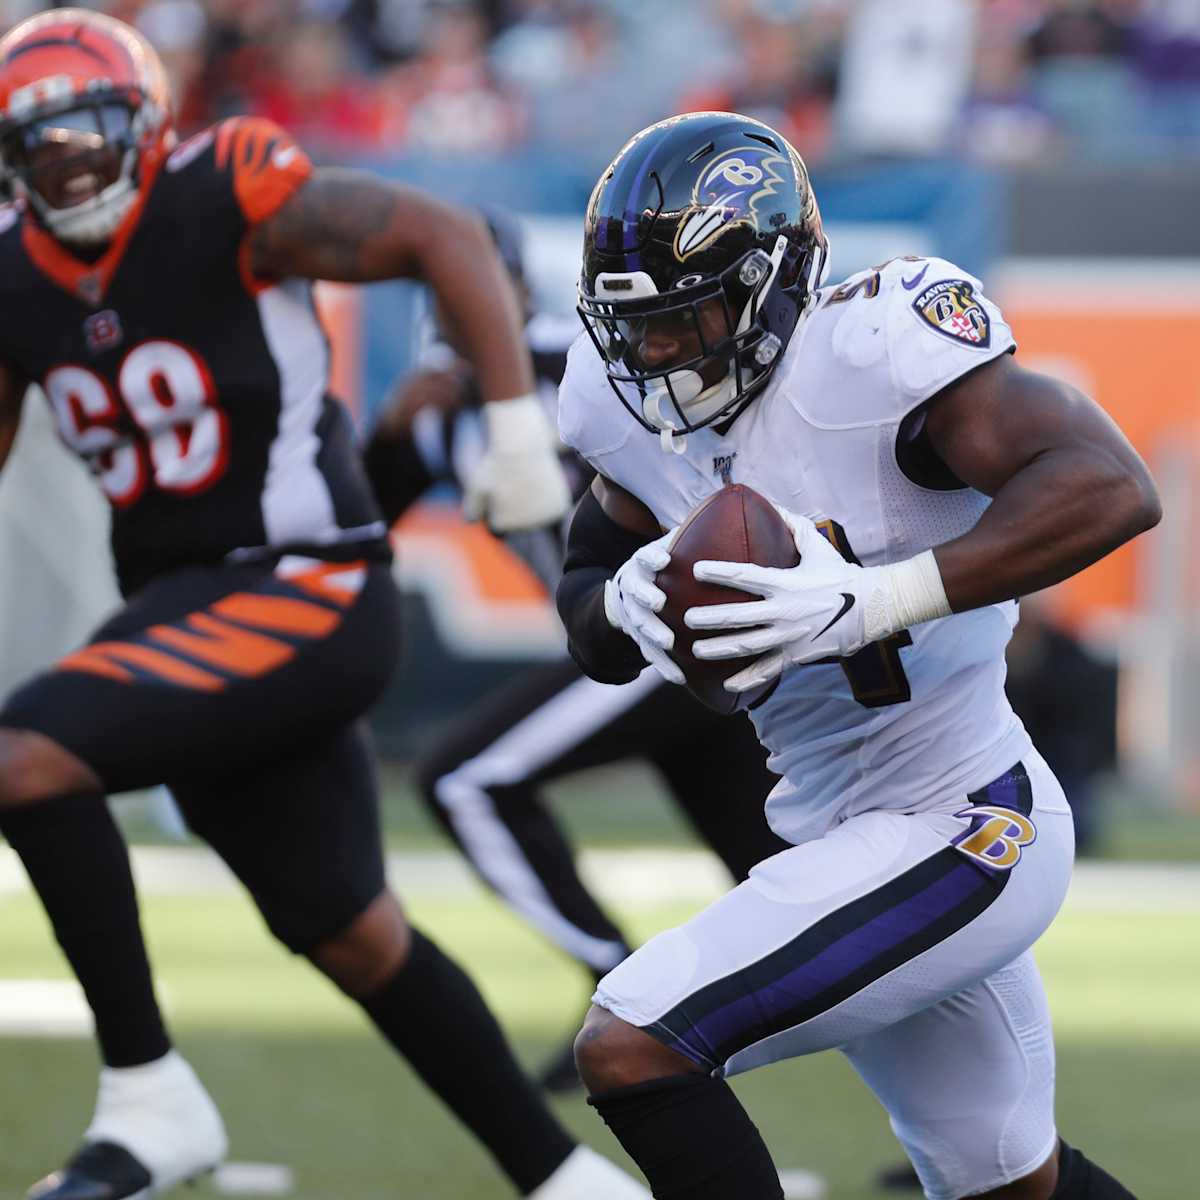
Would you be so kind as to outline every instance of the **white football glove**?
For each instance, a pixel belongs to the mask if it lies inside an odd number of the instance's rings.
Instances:
[[[896,565],[862,567],[846,561],[810,519],[775,506],[792,531],[801,560],[795,568],[781,569],[741,563],[702,561],[694,565],[695,578],[762,595],[762,600],[689,608],[683,618],[691,629],[734,631],[722,636],[700,639],[693,644],[693,655],[706,660],[761,655],[754,663],[725,681],[727,691],[743,692],[766,683],[791,666],[852,655],[871,642],[881,640],[910,624],[950,613],[936,562],[931,551]]]
[[[610,625],[626,633],[637,645],[645,660],[669,682],[683,685],[684,677],[680,669],[667,653],[674,645],[674,632],[656,615],[666,603],[666,595],[654,582],[655,575],[667,565],[670,559],[668,546],[674,534],[673,530],[637,550],[605,584],[604,601],[605,613]]]
[[[548,525],[564,517],[570,505],[570,492],[557,451],[557,440],[539,400],[533,394],[514,399],[484,403],[483,412],[488,431],[488,449],[469,483],[463,500],[463,511],[468,520],[485,519],[493,532],[502,533]]]

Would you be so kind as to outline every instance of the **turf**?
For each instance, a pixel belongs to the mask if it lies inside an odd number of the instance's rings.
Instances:
[[[510,1194],[475,1147],[425,1095],[406,1069],[381,1048],[360,1016],[319,979],[272,944],[240,895],[151,896],[144,917],[162,988],[180,1045],[203,1075],[225,1113],[236,1159],[288,1163],[296,1170],[298,1200],[497,1200]],[[1055,1009],[1060,1053],[1060,1122],[1064,1133],[1128,1180],[1142,1200],[1182,1200],[1195,1194],[1190,1151],[1200,1120],[1200,951],[1193,913],[1077,913],[1064,914],[1042,943],[1039,955]],[[836,1054],[771,1067],[736,1083],[782,1165],[809,1166],[828,1176],[831,1200],[867,1200],[875,1170],[899,1158],[883,1112]],[[486,897],[472,893],[448,899],[414,898],[413,918],[471,967],[530,1063],[540,1060],[572,1026],[584,1001],[584,982],[571,967]],[[0,1038],[0,1196],[15,1197],[69,1148],[86,1122],[94,1086],[95,1056],[87,1041]],[[0,901],[4,949],[0,977],[65,978],[36,903],[24,895]],[[578,1097],[555,1103],[564,1121],[593,1144],[620,1157],[604,1128]],[[679,906],[657,905],[623,913],[632,931],[643,937],[688,914]]]

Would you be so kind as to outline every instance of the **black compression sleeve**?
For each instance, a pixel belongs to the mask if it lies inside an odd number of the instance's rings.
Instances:
[[[411,434],[400,437],[386,437],[376,432],[364,448],[364,461],[369,481],[389,528],[435,481],[418,450]]]
[[[568,634],[568,646],[572,657],[585,673],[599,682],[618,684],[633,680],[647,664],[634,642],[609,624],[604,612],[604,585],[633,553],[650,539],[630,531],[612,521],[589,488],[580,500],[570,524],[564,571],[557,590],[557,607]]]

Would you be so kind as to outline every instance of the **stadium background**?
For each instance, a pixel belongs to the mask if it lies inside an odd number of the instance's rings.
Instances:
[[[137,24],[162,51],[176,87],[184,134],[232,112],[257,112],[286,124],[320,161],[362,164],[461,201],[509,206],[526,221],[534,281],[543,307],[570,313],[583,207],[595,176],[631,131],[672,112],[711,107],[746,110],[787,132],[809,162],[841,275],[899,253],[941,253],[981,276],[1015,327],[1022,360],[1080,383],[1116,417],[1157,471],[1168,514],[1161,527],[1038,602],[1045,618],[1071,631],[1116,677],[1117,757],[1097,783],[1098,831],[1067,908],[1040,953],[1059,1023],[1062,1124],[1155,1200],[1195,1195],[1186,1136],[1200,1125],[1200,936],[1200,647],[1195,554],[1200,497],[1200,0],[439,0],[129,0],[106,9]],[[160,795],[117,801],[138,849],[147,925],[170,1018],[227,1115],[237,1159],[266,1160],[292,1171],[223,1181],[236,1191],[277,1185],[302,1198],[502,1196],[480,1156],[323,988],[273,947],[219,870],[177,836]],[[462,525],[448,495],[423,504],[397,531],[409,654],[375,722],[387,763],[389,825],[398,883],[415,913],[469,964],[532,1063],[565,1033],[585,997],[579,977],[470,882],[415,805],[404,764],[466,701],[531,659],[558,654],[562,640],[535,581],[482,531]],[[79,639],[114,600],[99,503],[35,406],[0,486],[0,690]],[[95,1062],[78,1003],[12,857],[0,852],[0,1196],[16,1195],[67,1148],[87,1119]],[[648,773],[596,771],[554,794],[588,854],[584,863],[636,934],[647,936],[716,893],[721,879],[662,803]],[[740,1084],[781,1163],[818,1169],[835,1197],[870,1197],[873,1170],[896,1156],[881,1112],[833,1055],[766,1071]],[[414,353],[424,304],[418,287],[324,288],[339,384],[364,427]],[[1059,694],[1061,721],[1109,721],[1102,695]],[[570,1123],[609,1153],[616,1149],[578,1099],[558,1102]],[[0,29],[40,6],[0,0]]]

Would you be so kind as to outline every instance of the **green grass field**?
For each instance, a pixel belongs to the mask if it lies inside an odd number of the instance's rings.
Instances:
[[[405,1067],[382,1048],[359,1015],[312,972],[272,944],[241,895],[220,892],[200,895],[151,895],[145,903],[145,923],[178,1043],[208,1083],[228,1122],[234,1159],[286,1163],[295,1169],[298,1200],[496,1200],[509,1194],[476,1147],[426,1096]],[[1144,1200],[1188,1200],[1196,1195],[1193,1140],[1200,1125],[1200,954],[1196,910],[1097,911],[1066,911],[1042,943],[1039,956],[1055,1009],[1060,1057],[1060,1123],[1065,1134],[1116,1170]],[[833,1200],[866,1200],[875,1170],[899,1158],[882,1111],[836,1053],[772,1067],[736,1082],[782,1166],[813,1167],[828,1178]],[[480,892],[412,896],[413,918],[472,969],[529,1063],[535,1063],[567,1032],[584,1001],[584,984],[573,968]],[[88,1040],[6,1037],[0,1048],[0,1197],[16,1197],[74,1143],[90,1112],[97,1060]],[[4,951],[0,978],[66,978],[38,907],[25,893],[0,899]],[[555,1103],[563,1119],[591,1144],[619,1156],[600,1120],[577,1097]],[[687,915],[689,908],[661,904],[622,910],[630,931],[643,937]]]

